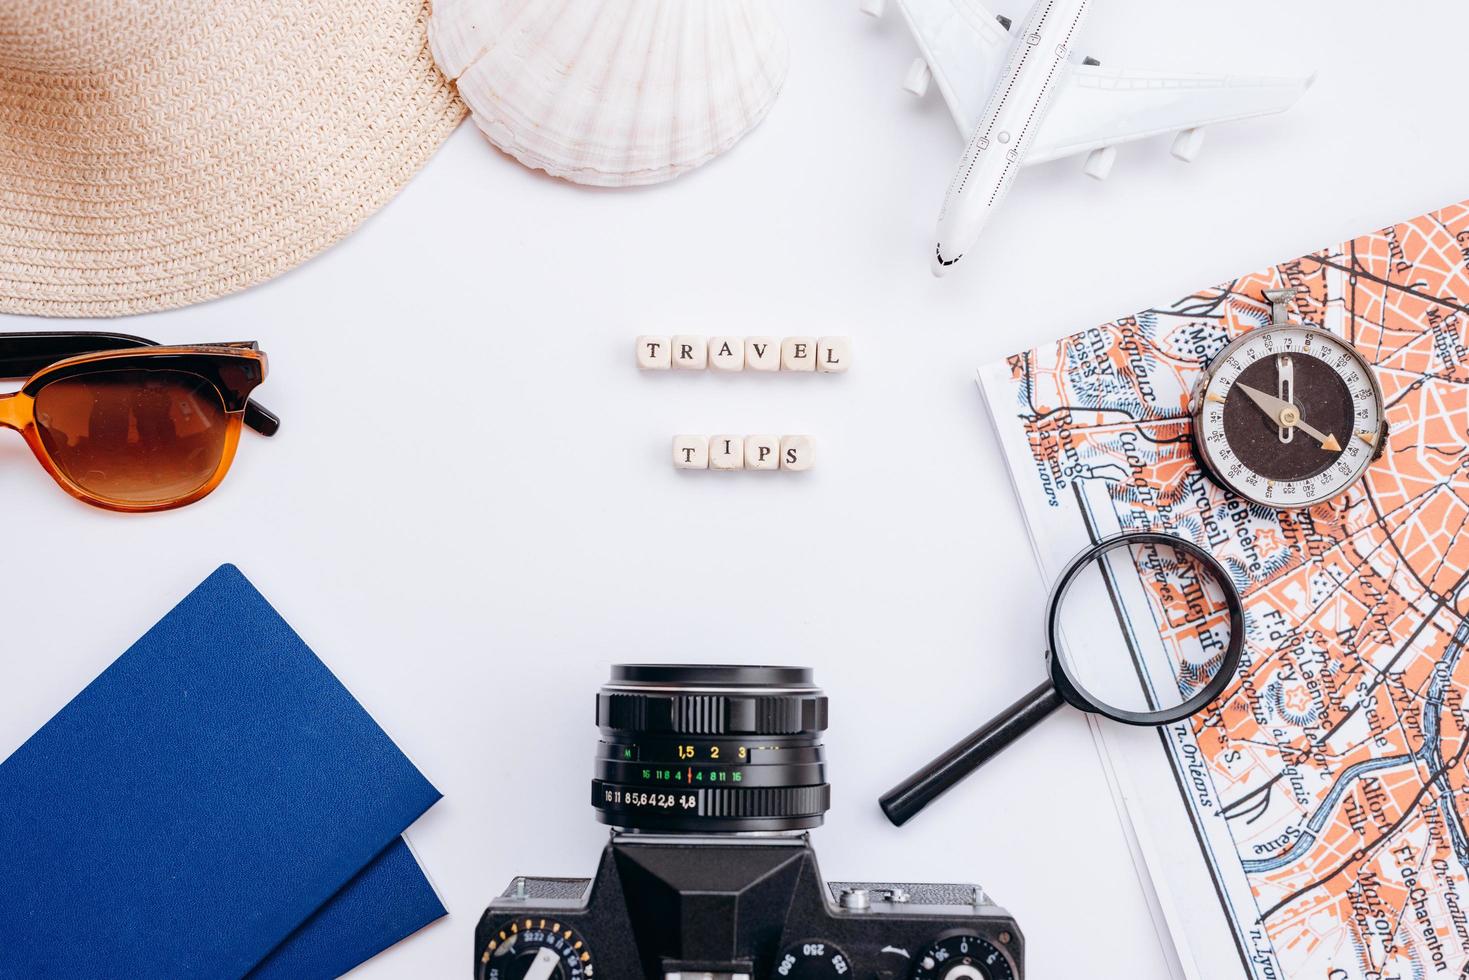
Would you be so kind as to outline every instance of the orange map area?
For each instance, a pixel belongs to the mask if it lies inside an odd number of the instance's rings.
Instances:
[[[1228,567],[1247,603],[1247,640],[1240,674],[1227,694],[1183,733],[1197,750],[1203,778],[1175,756],[1180,788],[1219,876],[1221,897],[1235,923],[1246,971],[1259,978],[1469,977],[1469,656],[1469,262],[1468,202],[1425,215],[1009,359],[1009,383],[1044,507],[1077,507],[1082,500],[1106,500],[1120,529],[1162,527],[1204,543]],[[1352,342],[1374,368],[1385,398],[1389,433],[1384,454],[1343,498],[1304,511],[1280,512],[1248,504],[1210,483],[1194,460],[1186,405],[1203,367],[1230,339],[1271,319],[1262,291],[1286,285],[1304,289],[1294,308],[1300,318]]]

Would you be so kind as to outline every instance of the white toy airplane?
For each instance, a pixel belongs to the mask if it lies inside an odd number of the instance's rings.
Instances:
[[[1103,68],[1095,59],[1072,59],[1074,40],[1091,0],[1037,0],[1020,30],[1011,30],[1011,20],[990,14],[977,0],[896,0],[922,53],[909,70],[904,87],[920,97],[934,78],[961,132],[971,136],[940,213],[932,269],[941,276],[973,245],[1022,165],[1086,152],[1085,174],[1104,180],[1115,162],[1116,144],[1175,131],[1172,155],[1188,163],[1199,153],[1206,125],[1285,111],[1309,88],[1314,76],[1281,78],[1154,73]],[[862,0],[862,11],[881,17],[885,0]]]

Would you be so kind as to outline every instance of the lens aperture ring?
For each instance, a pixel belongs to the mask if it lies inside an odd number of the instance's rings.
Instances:
[[[779,787],[683,787],[662,789],[621,784],[593,779],[592,802],[597,809],[606,813],[666,814],[672,816],[692,816],[716,819],[800,819],[821,817],[830,807],[830,785]]]

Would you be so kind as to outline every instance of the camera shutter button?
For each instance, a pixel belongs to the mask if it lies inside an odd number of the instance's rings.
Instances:
[[[959,964],[942,975],[943,980],[987,980],[986,976],[978,968],[968,964]]]

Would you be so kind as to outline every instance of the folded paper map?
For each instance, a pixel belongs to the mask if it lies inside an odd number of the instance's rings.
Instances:
[[[1239,676],[1229,691],[1202,715],[1158,731],[1100,724],[1101,742],[1186,974],[1201,978],[1346,980],[1469,975],[1469,720],[1464,702],[1469,683],[1469,333],[1469,202],[1433,212],[1043,346],[982,370],[980,378],[1044,574],[1050,579],[1085,542],[1123,530],[1163,528],[1198,541],[1226,563],[1246,601],[1247,641]],[[1295,315],[1352,343],[1374,367],[1385,397],[1390,432],[1385,454],[1347,495],[1307,510],[1279,512],[1250,504],[1211,484],[1193,458],[1186,404],[1203,367],[1230,339],[1271,320],[1265,289],[1302,288]],[[1141,614],[1149,626],[1138,647],[1170,643],[1170,635]]]

